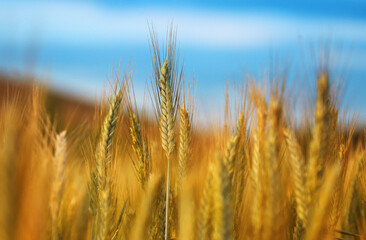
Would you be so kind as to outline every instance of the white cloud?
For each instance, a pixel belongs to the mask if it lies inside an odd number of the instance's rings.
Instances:
[[[304,18],[292,16],[278,15],[268,12],[237,12],[232,13],[218,10],[214,11],[205,11],[196,9],[132,8],[120,8],[114,9],[101,6],[83,3],[72,3],[39,2],[35,3],[3,3],[0,7],[0,40],[4,41],[4,37],[11,32],[13,37],[24,40],[34,32],[39,33],[43,42],[74,44],[105,44],[119,42],[139,42],[146,43],[148,35],[148,22],[152,22],[159,32],[165,33],[168,24],[173,21],[178,27],[179,40],[181,44],[209,47],[258,47],[270,44],[284,44],[296,40],[300,35],[304,37],[317,38],[325,33],[336,39],[366,42],[366,22],[357,20]]]

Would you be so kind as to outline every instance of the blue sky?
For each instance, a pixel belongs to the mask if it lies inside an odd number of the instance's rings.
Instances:
[[[178,43],[181,56],[184,60],[186,77],[191,78],[194,74],[197,84],[197,97],[203,110],[212,103],[222,106],[226,81],[241,81],[249,74],[259,78],[270,69],[271,58],[284,68],[290,68],[289,76],[302,80],[302,87],[312,90],[317,62],[315,57],[320,47],[330,40],[331,60],[330,66],[334,75],[344,73],[347,90],[345,101],[350,111],[358,111],[362,120],[366,120],[366,98],[364,94],[366,87],[366,1],[276,1],[216,1],[138,1],[128,3],[124,1],[16,1],[0,2],[0,71],[8,73],[18,72],[22,73],[31,72],[40,78],[49,79],[53,88],[91,99],[98,97],[103,86],[112,74],[112,68],[122,62],[122,68],[126,68],[131,61],[134,67],[134,80],[138,98],[142,99],[145,84],[151,71],[148,28],[148,22],[152,23],[160,36],[164,37],[167,28],[172,21],[178,27]]]

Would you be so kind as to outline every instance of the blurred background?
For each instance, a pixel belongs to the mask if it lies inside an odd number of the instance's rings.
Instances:
[[[287,76],[290,84],[296,81],[304,92],[313,89],[318,66],[326,64],[330,69],[332,78],[343,79],[345,85],[344,106],[350,112],[358,112],[359,122],[366,123],[366,1],[357,0],[345,1],[334,0],[282,1],[277,0],[205,1],[141,1],[36,1],[0,1],[0,78],[10,82],[23,78],[34,79],[47,84],[55,92],[85,101],[92,102],[100,98],[104,88],[114,76],[120,63],[122,71],[133,66],[133,77],[138,103],[142,104],[145,89],[152,70],[150,48],[149,27],[153,26],[159,37],[163,40],[171,23],[177,28],[178,47],[180,54],[180,62],[184,64],[185,77],[196,81],[196,96],[201,112],[215,104],[220,109],[224,103],[226,82],[247,80],[249,76],[258,79]]]

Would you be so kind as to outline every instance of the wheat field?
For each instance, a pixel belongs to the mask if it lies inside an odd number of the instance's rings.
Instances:
[[[313,104],[300,104],[298,113],[291,104],[291,98],[286,90],[286,81],[281,79],[271,84],[248,81],[240,87],[237,96],[227,96],[222,121],[206,120],[205,126],[198,120],[197,105],[192,87],[186,82],[177,58],[175,35],[171,33],[167,39],[167,44],[160,47],[153,33],[151,39],[152,70],[149,88],[151,104],[149,109],[137,107],[130,70],[113,80],[111,94],[96,105],[94,112],[83,124],[67,124],[68,117],[52,113],[46,90],[35,83],[28,94],[13,91],[1,102],[0,125],[0,240],[19,239],[84,239],[101,240],[110,239],[155,240],[179,239],[183,240],[278,239],[365,239],[366,233],[366,174],[364,165],[365,145],[363,138],[355,138],[356,120],[341,115],[339,87],[326,70],[319,71],[316,81],[316,98]]]

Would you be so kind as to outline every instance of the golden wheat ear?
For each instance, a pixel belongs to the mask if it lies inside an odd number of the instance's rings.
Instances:
[[[236,130],[229,140],[225,151],[225,155],[223,161],[224,167],[228,174],[229,181],[231,192],[231,199],[233,206],[235,210],[234,215],[234,221],[236,226],[239,220],[239,207],[241,199],[237,199],[242,195],[239,192],[241,187],[242,181],[241,177],[243,177],[242,172],[243,169],[238,168],[243,166],[239,163],[240,159],[240,154],[242,149],[240,149],[241,145],[240,145],[243,135],[242,130],[244,122],[244,114],[241,112],[238,122]],[[235,226],[234,230],[236,235],[237,230]]]
[[[263,229],[264,221],[263,217],[264,215],[264,196],[265,192],[264,175],[265,177],[264,171],[266,171],[265,167],[265,149],[266,141],[267,109],[268,107],[262,92],[261,92],[254,84],[250,86],[250,98],[256,108],[256,129],[253,131],[252,138],[251,171],[250,172],[251,181],[253,193],[252,200],[253,204],[251,208],[252,230],[253,238],[261,238]]]
[[[187,165],[191,155],[190,142],[191,144],[191,118],[187,109],[186,110],[185,102],[184,100],[182,106],[180,109],[180,133],[179,131],[180,136],[179,149],[178,171],[178,183],[180,187],[182,184],[183,178],[185,177],[187,169]]]
[[[321,179],[318,179],[322,174],[324,170],[324,165],[326,161],[328,147],[327,146],[329,131],[329,88],[329,76],[325,73],[321,73],[318,78],[317,83],[317,90],[315,108],[315,122],[312,131],[312,139],[310,145],[309,154],[309,158],[307,166],[307,181],[308,187],[312,200],[315,193],[320,185]]]
[[[211,239],[212,237],[212,230],[213,208],[213,196],[212,198],[213,190],[213,181],[212,183],[214,167],[213,164],[209,164],[209,167],[207,175],[205,181],[202,194],[199,205],[199,209],[196,224],[195,234],[195,238],[194,239],[200,240]]]
[[[122,92],[120,91],[115,94],[111,103],[107,114],[105,118],[102,126],[100,135],[98,143],[95,152],[94,166],[92,169],[91,178],[92,176],[90,189],[91,193],[91,202],[90,209],[93,215],[98,211],[99,197],[100,192],[106,184],[106,178],[107,165],[111,158],[112,148],[112,142],[114,135],[116,127],[120,106],[122,102]]]
[[[166,197],[164,186],[165,188],[165,181],[161,181],[157,190],[156,189],[157,196],[152,205],[153,206],[152,213],[151,225],[148,229],[148,239],[151,240],[162,240],[164,239],[165,229],[165,206],[166,208],[165,201],[165,195]]]
[[[174,150],[175,145],[174,132],[174,111],[173,107],[172,94],[170,82],[170,78],[169,67],[166,59],[161,69],[160,84],[161,108],[160,123],[160,128],[162,147],[166,154],[167,160],[167,165],[166,198],[166,209],[165,240],[169,239],[168,238],[168,231],[169,205],[170,181],[170,176],[171,156]]]
[[[161,69],[160,84],[161,107],[160,124],[161,139],[162,143],[162,147],[165,152],[168,159],[169,159],[174,150],[175,145],[174,132],[174,111],[173,107],[172,94],[170,82],[170,77],[169,68],[167,60],[165,60],[163,65]]]
[[[309,222],[309,226],[305,236],[305,240],[316,239],[324,239],[324,237],[327,233],[327,226],[329,214],[331,206],[331,200],[334,192],[334,188],[338,178],[341,171],[341,167],[340,164],[335,164],[334,166],[330,167],[328,171],[326,172],[324,182],[319,191],[319,195],[318,202],[317,206],[313,210]]]
[[[263,164],[261,160],[260,150],[259,133],[257,129],[253,134],[253,150],[251,158],[252,161],[250,175],[252,187],[253,194],[252,199],[253,204],[251,208],[251,218],[252,222],[253,230],[252,230],[254,238],[258,238],[261,234],[262,222],[262,212],[263,214],[262,201],[263,189],[261,176],[262,171],[261,169]]]
[[[230,174],[221,158],[218,156],[214,165],[213,184],[213,213],[213,239],[218,240],[228,240],[232,239],[233,227],[232,197],[231,190],[231,181]]]
[[[150,154],[149,149],[149,145],[147,140],[146,131],[147,130],[143,131],[142,126],[142,121],[144,121],[144,116],[140,117],[136,101],[135,93],[133,83],[131,80],[130,86],[126,95],[126,100],[127,110],[129,118],[128,125],[130,139],[132,148],[135,154],[136,158],[131,157],[132,164],[134,168],[137,178],[140,183],[142,188],[144,189],[149,177],[151,171]],[[144,109],[141,114],[144,115]]]
[[[143,189],[149,177],[150,171],[150,159],[147,141],[145,141],[142,137],[141,129],[141,125],[136,115],[131,110],[129,114],[130,124],[129,131],[130,129],[130,135],[132,142],[132,147],[137,157],[138,161],[132,160],[133,165],[139,181]]]
[[[111,201],[111,177],[109,173],[112,153],[113,141],[121,107],[124,97],[124,93],[126,85],[128,79],[126,79],[122,88],[115,93],[111,103],[110,103],[108,112],[104,120],[98,144],[96,149],[94,165],[91,175],[92,179],[89,185],[90,195],[90,209],[93,216],[92,223],[92,239],[104,239],[109,234],[111,225],[110,222],[110,215],[112,210],[110,209]]]
[[[308,224],[308,207],[309,209],[308,200],[309,195],[307,191],[305,179],[305,171],[304,160],[301,154],[300,148],[293,135],[291,131],[285,128],[284,134],[289,155],[289,160],[291,169],[292,177],[291,175],[294,185],[294,190],[296,205],[296,223],[293,235],[293,239],[302,239]]]
[[[236,130],[228,142],[226,147],[225,156],[223,161],[229,175],[230,181],[232,183],[234,179],[235,163],[237,159],[239,150],[239,144],[243,136],[241,131],[244,123],[244,115],[242,112],[238,121]]]
[[[176,218],[168,212],[173,208],[173,207],[169,205],[170,200],[169,196],[171,193],[170,188],[170,181],[171,161],[172,155],[175,149],[175,143],[176,143],[174,135],[175,121],[179,107],[181,88],[181,83],[183,71],[178,62],[178,55],[176,49],[176,33],[173,28],[173,26],[171,26],[167,39],[168,44],[164,48],[163,54],[161,55],[156,35],[153,29],[150,30],[152,53],[153,74],[152,81],[152,89],[150,95],[155,103],[154,105],[154,112],[157,119],[158,119],[161,138],[161,144],[167,159],[166,201],[165,240],[167,240],[173,229],[169,229],[169,222]],[[175,194],[171,194],[174,198],[170,202],[174,203],[176,198]],[[161,57],[165,58],[163,63]]]
[[[50,198],[51,221],[51,225],[52,239],[54,240],[59,239],[59,235],[60,235],[59,231],[58,226],[60,211],[60,206],[65,176],[64,176],[66,157],[66,132],[64,131],[56,136],[55,147],[55,151],[53,160],[54,170],[54,178],[51,189]]]

